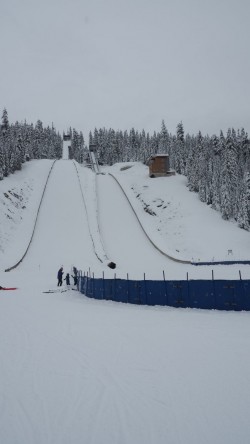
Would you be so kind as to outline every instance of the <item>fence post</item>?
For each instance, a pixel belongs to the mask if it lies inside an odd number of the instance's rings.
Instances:
[[[116,297],[116,273],[114,273],[114,290],[113,301],[117,300]]]
[[[85,287],[86,291],[85,295],[88,296],[88,271],[86,274],[86,283]]]
[[[104,276],[104,272],[103,270],[103,275],[102,279],[103,287],[102,295],[102,299],[105,299],[104,295],[105,297],[105,281]]]
[[[247,305],[247,296],[244,284],[242,280],[241,271],[239,270],[240,281],[241,287],[241,292],[242,296],[241,300],[242,304],[241,310],[248,310]]]
[[[213,286],[214,300],[214,309],[216,309],[217,302],[216,299],[215,282],[214,284],[214,272],[212,269],[212,280]]]
[[[143,278],[144,294],[144,300],[147,305],[147,296],[146,281],[146,275],[147,274],[143,273]]]
[[[241,287],[241,310],[245,310],[246,304],[246,299],[245,294],[244,287],[242,283],[242,279],[241,272],[239,269],[239,275]]]
[[[91,272],[89,272],[89,289],[90,297],[92,297],[93,293],[92,283]]]
[[[168,299],[167,286],[165,278],[165,273],[163,269],[164,288],[165,288],[165,300],[166,304],[164,304],[168,306]]]
[[[129,276],[127,272],[127,302],[129,302]]]

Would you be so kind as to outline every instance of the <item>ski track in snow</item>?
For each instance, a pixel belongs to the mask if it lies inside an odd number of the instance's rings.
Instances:
[[[152,269],[162,270],[169,264],[169,260],[157,251],[150,243],[143,232],[136,218],[125,197],[112,177],[108,176],[98,175],[98,205],[100,216],[100,229],[104,244],[109,256],[117,263],[117,266],[125,270],[129,268],[133,273],[133,269],[140,270],[142,279],[144,272],[152,272]]]
[[[63,161],[56,162],[52,172],[42,204],[33,241],[27,255],[20,266],[20,270],[35,270],[35,267],[41,271],[48,269],[52,261],[58,269],[62,264],[65,268],[65,272],[70,271],[70,267],[75,264],[82,263],[84,266],[83,256],[90,261],[84,264],[86,268],[92,263],[97,261],[90,238],[85,209],[81,194],[80,188],[73,162]]]

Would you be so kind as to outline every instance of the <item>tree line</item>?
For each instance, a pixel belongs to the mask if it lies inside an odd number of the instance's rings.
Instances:
[[[63,148],[63,138],[56,130],[54,126],[50,126],[44,127],[42,121],[39,119],[35,125],[26,122],[10,124],[6,108],[4,108],[0,127],[0,180],[2,180],[10,174],[21,169],[23,163],[32,159],[40,159],[44,158],[51,159],[58,159],[62,158]],[[69,128],[67,133],[70,137],[71,145],[68,157],[82,163],[86,152],[86,148],[84,140],[83,133],[79,132],[75,129]]]
[[[221,212],[223,219],[234,219],[242,229],[250,230],[250,142],[247,134],[243,129],[236,131],[231,127],[224,136],[222,130],[219,136],[205,136],[199,131],[197,135],[185,135],[182,121],[177,126],[176,134],[172,135],[168,131],[163,120],[160,132],[155,132],[151,136],[143,130],[139,132],[132,128],[129,132],[116,131],[103,128],[89,133],[89,144],[95,144],[99,163],[111,165],[117,162],[136,161],[147,162],[151,155],[160,154],[168,154],[171,168],[178,173],[186,176],[189,190],[198,193],[200,200]]]
[[[150,135],[143,130],[139,132],[133,128],[129,131],[118,131],[102,128],[89,133],[89,144],[95,144],[99,163],[109,165],[119,162],[138,161],[146,163],[150,156],[157,154],[168,154],[171,168],[178,173],[186,176],[189,190],[198,193],[200,200],[206,203],[216,210],[220,211],[224,219],[234,219],[242,229],[250,230],[250,141],[247,134],[243,129],[236,131],[231,127],[224,136],[222,130],[219,136],[203,136],[201,132],[196,135],[185,134],[182,122],[177,125],[176,133],[172,134],[168,132],[164,121],[162,121],[161,130]],[[36,124],[21,123],[9,124],[7,109],[4,109],[0,129],[0,180],[17,170],[21,169],[23,163],[31,159],[61,159],[63,150],[63,138],[55,129],[53,125],[44,127],[40,119]],[[86,159],[87,149],[82,132],[70,128],[68,132],[71,142],[69,157],[81,163]]]
[[[14,124],[9,124],[8,113],[4,108],[2,116],[2,120],[0,128],[0,180],[17,170],[21,170],[23,163],[31,159],[39,159],[43,158],[58,159],[62,157],[62,138],[59,133],[57,133],[53,125],[50,127],[43,127],[43,123],[39,119],[35,125],[29,124],[25,121],[24,123],[17,122]]]

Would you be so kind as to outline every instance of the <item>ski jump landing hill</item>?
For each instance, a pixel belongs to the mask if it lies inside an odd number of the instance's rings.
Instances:
[[[120,193],[119,198],[114,201],[119,202],[123,208],[127,208],[126,219],[126,224],[132,223],[129,218],[133,212],[133,224],[134,240],[139,242],[133,246],[129,245],[126,255],[129,259],[137,250],[137,246],[143,243],[152,246],[155,254],[144,255],[144,262],[148,256],[152,264],[156,260],[155,255],[157,251],[165,260],[161,266],[169,268],[170,263],[176,263],[180,268],[198,266],[211,269],[211,279],[190,279],[187,271],[185,280],[173,280],[167,279],[164,270],[162,274],[162,280],[154,280],[146,279],[145,273],[142,280],[131,280],[128,273],[126,279],[117,279],[115,274],[113,279],[100,278],[96,278],[90,271],[80,275],[79,286],[80,291],[89,297],[140,304],[155,305],[167,305],[177,307],[185,307],[230,310],[250,310],[250,280],[242,280],[239,270],[239,279],[235,280],[214,279],[214,272],[211,267],[240,264],[249,265],[249,261],[194,262],[176,258],[163,251],[151,240],[127,195],[116,177],[110,174],[105,176],[99,174],[98,163],[92,151],[94,170],[97,179],[96,194],[99,198],[98,208],[101,215],[105,217],[105,208],[109,207],[108,196],[112,196],[116,193]],[[112,233],[107,244],[117,248],[121,231],[117,234],[112,229]],[[109,183],[109,193],[102,182]],[[122,213],[122,208],[116,208],[116,213]],[[123,223],[120,218],[116,225]],[[116,220],[115,213],[112,220]],[[144,238],[139,241],[140,235]],[[113,250],[114,256],[118,253]],[[126,232],[126,226],[123,231]]]
[[[167,305],[178,307],[213,308],[231,310],[250,310],[250,280],[241,279],[240,271],[238,280],[215,280],[213,270],[209,269],[210,279],[193,279],[190,275],[191,270],[196,268],[192,262],[175,258],[163,251],[151,240],[123,188],[114,176],[100,173],[98,163],[91,151],[92,171],[79,165],[75,161],[61,160],[53,163],[46,182],[37,212],[32,235],[28,246],[21,259],[4,271],[10,271],[17,267],[24,270],[48,272],[51,265],[61,263],[69,267],[73,264],[86,271],[79,273],[78,289],[88,297],[141,304],[156,305]],[[107,266],[111,260],[118,265],[113,275]],[[153,279],[156,269],[161,278]],[[126,279],[120,278],[121,271],[125,271]],[[185,278],[179,279],[180,273],[176,273],[177,268]],[[143,277],[138,280],[138,273]]]

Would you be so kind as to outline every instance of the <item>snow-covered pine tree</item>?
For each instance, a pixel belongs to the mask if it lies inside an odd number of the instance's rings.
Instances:
[[[10,172],[10,161],[12,153],[11,146],[11,141],[10,128],[7,110],[4,108],[2,116],[1,131],[2,146],[3,154],[3,162],[2,166],[4,178],[8,176]]]
[[[23,160],[28,160],[33,159],[33,153],[32,148],[34,137],[34,129],[33,124],[29,124],[31,125],[25,123],[23,141],[24,139],[25,153],[25,159]]]
[[[98,147],[98,160],[101,164],[105,164],[106,162],[106,146],[107,142],[106,131],[103,127],[103,129],[99,129],[98,134],[98,142],[99,140]]]
[[[199,131],[198,135],[191,141],[188,158],[187,164],[188,180],[188,186],[190,191],[199,192],[200,190],[200,196],[202,196],[202,188],[203,186],[204,195],[202,198],[203,201],[205,201],[205,183],[200,183],[201,173],[204,169],[204,165],[205,157],[202,159],[204,148],[204,144],[203,137],[200,131]],[[201,164],[202,161],[202,166]]]
[[[22,143],[22,139],[21,134],[18,134],[16,146],[16,150],[15,166],[15,170],[21,170],[22,166],[22,156],[23,158],[22,149],[23,151]]]
[[[117,157],[116,153],[117,145],[116,134],[114,130],[113,129],[109,129],[108,134],[108,140],[106,156],[107,161],[108,165],[111,165],[117,161]]]
[[[232,167],[232,163],[230,157],[232,152],[231,139],[231,130],[229,129],[221,151],[222,155],[222,166],[221,173],[222,177],[221,188],[221,207],[222,217],[226,220],[230,219],[233,215],[233,210],[232,212],[233,204],[231,197],[232,197],[230,179],[231,181]],[[222,141],[220,138],[220,142]]]
[[[4,160],[3,147],[2,138],[0,134],[0,180],[3,180],[4,176]]]
[[[237,221],[239,226],[244,229],[249,230],[250,226],[250,174],[247,170],[244,175],[243,180],[240,199],[239,202],[239,208],[238,217]]]
[[[176,143],[175,147],[176,151],[175,158],[175,168],[176,172],[180,174],[184,174],[185,172],[186,163],[185,154],[185,145],[184,130],[182,122],[181,122],[177,125],[176,138]]]
[[[159,138],[158,134],[154,131],[153,136],[151,138],[151,147],[150,152],[151,150],[151,155],[154,155],[158,153],[159,151]]]
[[[118,131],[116,135],[117,141],[117,145],[118,149],[117,153],[119,161],[119,162],[123,162],[124,160],[124,142],[123,133],[122,131]]]
[[[212,208],[217,209],[215,210],[220,210],[221,200],[220,200],[221,178],[221,146],[219,142],[219,139],[215,134],[212,138],[211,143],[211,147],[213,155],[213,162],[212,177],[211,190],[212,204]]]
[[[206,158],[205,145],[205,141],[200,131],[197,138],[197,143],[196,147],[197,153],[197,157],[196,162],[198,166],[197,170],[198,172],[197,183],[198,181],[198,190],[200,199],[202,202],[206,202],[207,196],[206,197],[207,181],[207,169]]]
[[[3,135],[5,135],[5,134],[8,130],[10,125],[9,124],[8,113],[5,107],[3,110],[2,117],[1,130]]]
[[[134,128],[132,128],[129,134],[129,140],[131,161],[137,161],[138,159],[138,155],[139,139],[138,132],[136,132]]]
[[[77,159],[78,155],[79,145],[79,135],[77,131],[73,128],[72,134],[71,145],[70,153],[69,158],[72,159]]]
[[[248,167],[248,162],[249,142],[247,133],[245,133],[243,127],[240,132],[238,129],[236,141],[237,153],[237,163],[236,167],[237,169],[236,173],[237,177],[237,183],[235,203],[234,210],[234,216],[237,221],[239,221],[239,218],[242,211],[241,204],[242,200],[242,196],[244,193],[245,186],[244,181],[245,173],[249,171],[250,163]]]
[[[149,148],[147,145],[147,140],[145,130],[143,129],[141,134],[140,135],[140,160],[144,163],[148,160],[149,156]]]
[[[205,136],[204,140],[205,146],[205,161],[207,166],[206,171],[206,201],[207,205],[211,205],[212,203],[212,186],[213,166],[213,152],[211,148],[211,140],[209,136]]]
[[[171,138],[170,136],[169,153],[170,168],[174,170],[175,170],[176,152],[176,137],[174,134]]]
[[[237,177],[237,162],[236,139],[236,135],[234,130],[228,129],[225,144],[225,149],[223,159],[223,168],[222,172],[223,178],[223,194],[225,202],[222,201],[223,207],[223,212],[224,218],[228,219],[235,216],[234,210],[236,203]]]
[[[79,163],[83,163],[85,147],[84,137],[82,131],[80,131],[79,140],[79,157],[78,159]]]
[[[41,121],[42,120],[38,120],[35,126],[35,130],[33,142],[32,146],[33,158],[38,159],[42,157],[43,145],[43,125]]]
[[[124,162],[128,162],[130,159],[130,151],[129,140],[129,136],[127,131],[126,129],[123,135],[123,147],[124,145],[123,152],[123,156]]]
[[[169,140],[169,134],[166,127],[164,120],[162,120],[161,129],[159,136],[159,145],[158,150],[159,148],[159,153],[165,154],[169,154],[169,145],[170,141]]]

